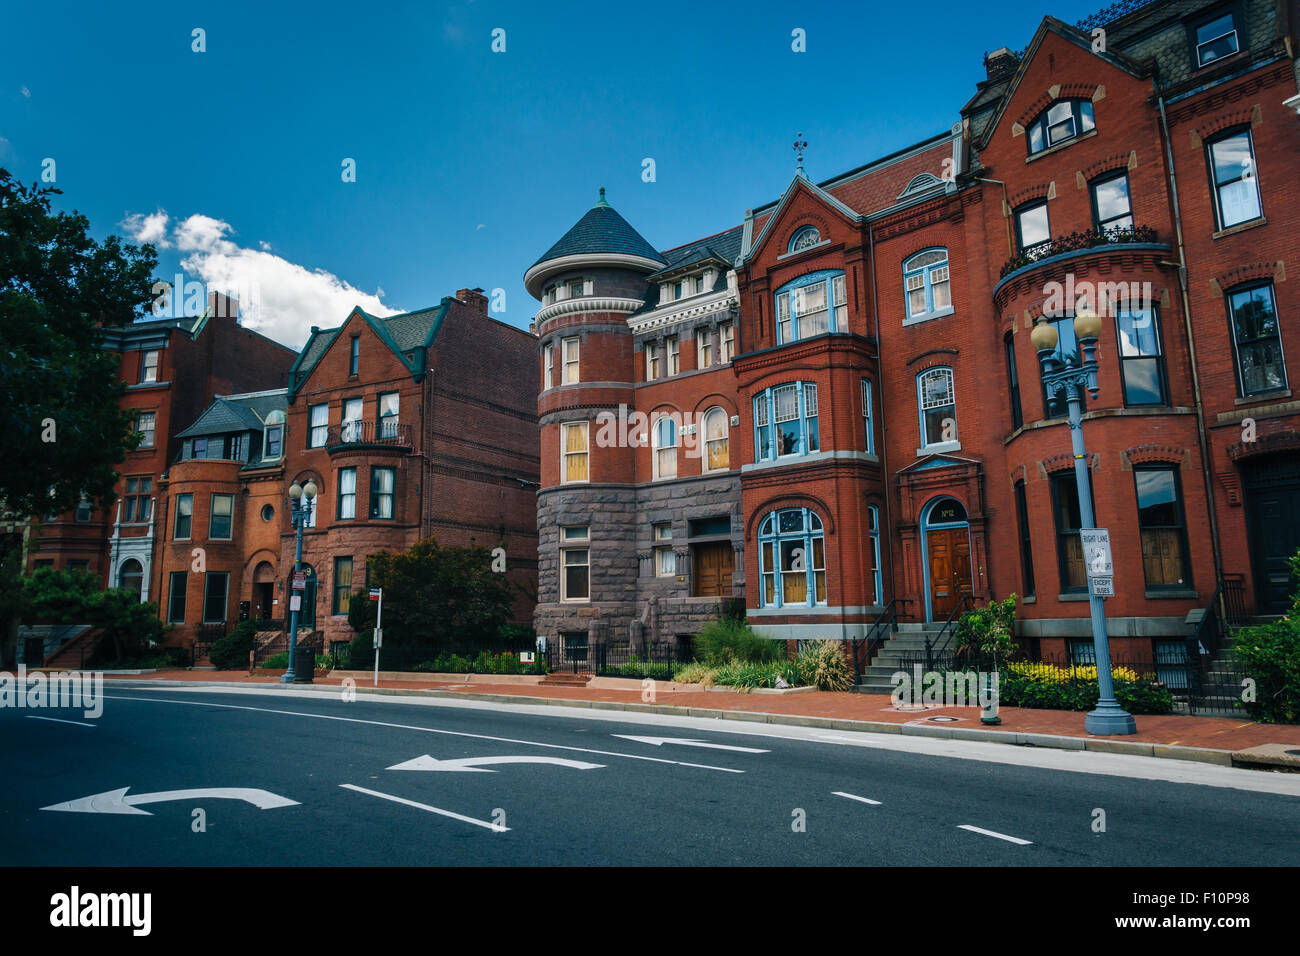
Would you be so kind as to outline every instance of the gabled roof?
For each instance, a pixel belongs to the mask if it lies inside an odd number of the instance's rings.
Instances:
[[[287,405],[287,388],[228,396],[216,396],[214,400],[191,426],[177,433],[177,437],[184,438],[217,435],[246,431],[261,431],[265,425],[267,417],[274,411],[285,412]]]

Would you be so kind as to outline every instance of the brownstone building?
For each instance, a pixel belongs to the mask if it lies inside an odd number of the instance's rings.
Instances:
[[[895,610],[930,634],[969,602],[1019,593],[1022,638],[1044,651],[1087,654],[1090,633],[1078,503],[1064,401],[1048,400],[1028,333],[1037,322],[1055,325],[1061,355],[1077,352],[1072,321],[1080,306],[1101,313],[1099,396],[1085,400],[1084,424],[1098,525],[1111,530],[1116,589],[1105,610],[1118,655],[1158,656],[1183,646],[1195,614],[1225,588],[1255,614],[1277,612],[1289,587],[1284,560],[1300,546],[1300,410],[1291,397],[1297,370],[1296,289],[1285,278],[1300,245],[1294,178],[1299,152],[1295,5],[1256,0],[1232,3],[1158,1],[1117,5],[1074,26],[1046,17],[1024,51],[1000,50],[986,57],[986,75],[950,130],[817,184],[799,172],[778,200],[747,211],[740,227],[661,253],[601,201],[527,272],[528,289],[544,303],[535,320],[542,351],[539,633],[573,642],[672,639],[690,628],[691,598],[716,589],[716,564],[702,565],[696,548],[714,533],[731,547],[722,595],[743,596],[752,625],[775,638],[863,637]],[[687,454],[682,415],[722,409],[709,439],[727,447],[725,466],[712,476]],[[729,343],[723,368],[702,382],[686,360],[725,325]],[[603,421],[643,415],[645,440],[597,441]]]

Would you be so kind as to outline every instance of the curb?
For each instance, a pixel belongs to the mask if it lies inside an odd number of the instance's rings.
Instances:
[[[461,700],[564,707],[709,718],[881,734],[896,734],[956,740],[967,740],[1007,745],[1140,756],[1191,761],[1230,767],[1243,765],[1233,760],[1234,751],[1148,742],[1133,742],[1103,738],[1084,738],[1048,734],[968,728],[934,727],[873,721],[669,705],[657,705],[422,689],[390,688],[363,688],[358,685],[357,691],[384,696],[430,696]],[[227,682],[149,681],[143,686],[190,687],[262,687],[304,689],[322,687],[308,684],[255,684]],[[338,688],[331,687],[319,693],[334,693]]]

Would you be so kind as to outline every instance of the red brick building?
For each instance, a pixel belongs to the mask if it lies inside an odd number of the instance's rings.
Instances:
[[[1057,326],[1061,354],[1077,351],[1071,320],[1080,304],[1101,313],[1099,397],[1086,399],[1084,419],[1098,526],[1111,529],[1116,589],[1105,610],[1118,655],[1151,653],[1189,634],[1188,613],[1207,605],[1220,582],[1244,573],[1244,604],[1257,614],[1278,611],[1289,587],[1284,560],[1299,547],[1300,402],[1291,401],[1299,351],[1296,284],[1285,280],[1300,243],[1293,180],[1299,154],[1295,5],[1248,0],[1235,4],[1158,2],[1114,7],[1074,27],[1047,17],[1022,53],[1000,50],[986,58],[987,74],[949,132],[816,184],[799,172],[779,200],[748,211],[740,227],[661,254],[613,211],[589,211],[525,277],[543,306],[535,322],[542,351],[539,633],[571,640],[670,640],[705,612],[688,604],[699,593],[743,596],[752,625],[775,638],[862,637],[895,601],[916,621],[944,622],[962,601],[1021,594],[1021,637],[1048,651],[1090,635],[1077,496],[1064,402],[1048,401],[1028,333],[1038,321]],[[671,416],[715,405],[728,415],[726,477],[697,499],[700,471]],[[733,337],[727,363],[702,382],[687,362],[709,309],[722,310]],[[732,546],[728,587],[698,561],[695,532],[708,528]],[[642,413],[649,443],[595,441],[603,419]]]

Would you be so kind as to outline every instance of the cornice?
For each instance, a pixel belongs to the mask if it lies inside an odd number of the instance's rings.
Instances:
[[[665,307],[627,321],[632,332],[637,334],[672,325],[684,320],[713,314],[722,311],[738,308],[738,299],[735,293],[729,289],[715,293],[685,307]]]
[[[565,300],[543,307],[533,319],[538,328],[547,321],[560,316],[573,313],[602,312],[631,314],[644,306],[644,300],[622,297],[607,297],[591,296]]]

